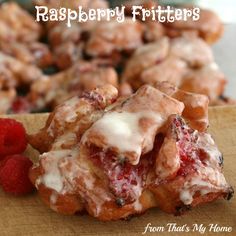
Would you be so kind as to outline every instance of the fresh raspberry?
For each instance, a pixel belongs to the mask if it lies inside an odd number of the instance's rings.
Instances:
[[[14,155],[6,157],[1,163],[0,176],[0,185],[1,183],[3,189],[6,193],[10,193],[16,195],[21,195],[26,194],[32,192],[34,188],[32,184],[29,179],[28,174],[30,168],[31,168],[32,164],[31,160],[24,156],[20,155]]]
[[[8,156],[6,157],[1,160],[0,161],[0,172],[3,167],[4,167],[5,163],[13,156]]]
[[[26,132],[22,124],[12,119],[0,119],[0,159],[4,158],[6,156],[15,154],[19,154],[24,152],[27,146]]]
[[[12,113],[16,114],[29,113],[31,111],[31,107],[30,104],[26,98],[22,97],[18,97],[13,103],[11,109]]]

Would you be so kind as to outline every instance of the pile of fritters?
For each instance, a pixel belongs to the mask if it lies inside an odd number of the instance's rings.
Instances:
[[[161,23],[148,20],[144,22],[140,21],[133,22],[130,17],[132,5],[142,5],[146,8],[151,8],[157,6],[157,1],[135,1],[126,2],[126,19],[122,24],[114,20],[97,22],[93,21],[84,23],[74,22],[71,27],[67,27],[66,22],[51,22],[37,23],[32,15],[13,2],[0,4],[0,114],[37,112],[50,111],[57,105],[76,94],[81,96],[81,93],[109,83],[118,89],[120,97],[127,96],[135,92],[141,85],[148,84],[154,86],[158,82],[167,81],[185,91],[194,92],[207,95],[210,100],[210,105],[236,104],[234,100],[223,96],[227,79],[216,64],[209,44],[217,41],[223,33],[223,25],[218,16],[209,10],[201,10],[201,17],[199,21],[194,22],[190,18],[186,21],[177,21],[173,23]],[[58,8],[62,6],[71,8],[75,8],[80,4],[84,9],[95,8],[108,8],[109,4],[104,0],[95,0],[62,1],[51,0],[47,1],[35,0],[35,5],[45,5],[51,8]]]

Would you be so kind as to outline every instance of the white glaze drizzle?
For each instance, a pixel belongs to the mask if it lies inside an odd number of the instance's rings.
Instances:
[[[134,165],[138,164],[142,151],[145,148],[149,150],[153,148],[154,135],[157,127],[160,127],[163,121],[162,117],[157,113],[146,111],[134,113],[128,112],[114,112],[107,112],[101,119],[94,123],[91,129],[87,130],[83,136],[81,140],[83,144],[89,142],[89,137],[91,130],[100,134],[105,144],[106,148],[114,148],[119,150],[119,153],[124,153],[128,152],[130,153],[134,153],[136,157],[134,160],[130,160],[130,163]],[[140,124],[140,119],[149,119],[152,121],[152,125],[149,127],[144,127],[146,128],[145,132]]]
[[[198,140],[197,140],[199,147],[203,148],[208,155],[207,159],[204,160],[205,166],[200,161],[196,162],[195,167],[197,170],[197,176],[194,176],[188,180],[180,191],[180,199],[183,203],[187,205],[192,203],[194,195],[198,190],[202,196],[203,195],[213,192],[219,191],[223,187],[228,186],[224,176],[221,172],[219,166],[219,157],[221,154],[218,149],[215,143],[210,134],[202,133],[198,133]]]

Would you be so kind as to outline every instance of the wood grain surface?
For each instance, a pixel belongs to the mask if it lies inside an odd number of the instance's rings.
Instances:
[[[197,207],[184,216],[177,217],[164,213],[157,209],[151,209],[141,216],[132,218],[130,221],[105,222],[101,222],[87,215],[65,216],[55,213],[46,207],[41,201],[36,193],[26,197],[17,198],[7,195],[0,190],[0,236],[14,236],[41,235],[45,236],[64,235],[100,235],[104,236],[109,235],[121,235],[125,236],[140,235],[144,232],[146,226],[149,222],[152,227],[163,227],[165,231],[157,234],[160,235],[236,235],[236,199],[234,198],[229,201],[220,200],[209,204]],[[227,180],[234,187],[236,187],[236,107],[221,107],[210,109],[210,122],[211,124],[210,131],[224,155],[224,172]],[[43,126],[46,119],[47,115],[21,115],[23,116],[12,116],[23,123],[29,133],[33,133]],[[168,228],[167,223],[175,223],[179,226],[187,225],[190,229],[190,232],[186,233],[167,232]],[[221,226],[233,227],[233,231],[230,233],[223,232],[219,233],[209,232],[209,224],[217,224]],[[204,234],[192,231],[193,224],[205,226],[206,230]],[[26,154],[34,160],[37,160],[37,153],[28,147]],[[156,235],[157,233],[147,233],[144,235]]]

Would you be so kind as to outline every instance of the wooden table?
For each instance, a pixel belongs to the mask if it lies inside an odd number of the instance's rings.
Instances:
[[[100,235],[104,236],[109,235],[122,235],[126,236],[141,235],[148,223],[160,230],[164,227],[165,231],[157,234],[161,235],[202,235],[198,232],[183,233],[167,232],[167,223],[175,223],[179,226],[187,225],[191,228],[193,224],[203,225],[207,228],[203,235],[236,235],[236,200],[234,197],[230,202],[222,200],[206,205],[197,207],[186,215],[179,217],[175,217],[162,212],[157,209],[153,209],[141,216],[133,218],[129,221],[106,222],[108,223],[101,222],[87,215],[79,216],[65,216],[55,213],[46,207],[41,201],[36,193],[27,197],[17,198],[6,195],[0,189],[0,236],[13,236],[42,235],[46,236],[63,235]],[[224,172],[227,180],[236,188],[236,107],[220,107],[210,109],[210,116],[211,126],[210,131],[214,137],[220,149],[224,154],[225,163],[224,168]],[[15,118],[23,122],[29,133],[37,131],[44,123],[47,115],[27,115],[23,116],[16,116]],[[209,232],[208,224],[216,224],[223,226],[233,227],[232,233],[215,233]],[[37,159],[37,153],[28,147],[26,155]],[[149,235],[156,235],[156,233],[149,233]]]

